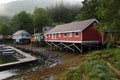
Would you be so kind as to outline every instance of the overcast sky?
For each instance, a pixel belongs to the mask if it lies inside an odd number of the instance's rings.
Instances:
[[[84,1],[82,0],[0,0],[0,15],[13,15],[20,12],[20,11],[24,10],[28,12],[33,12],[34,8],[37,7],[42,7],[43,8],[48,7],[52,5],[55,5],[57,3],[58,4],[62,1],[65,3],[76,4],[81,4],[81,1]]]
[[[0,4],[8,3],[14,1],[18,1],[16,0],[0,0]]]

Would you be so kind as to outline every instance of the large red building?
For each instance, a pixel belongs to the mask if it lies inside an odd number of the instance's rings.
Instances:
[[[98,22],[96,19],[91,19],[87,20],[81,21],[72,22],[67,24],[59,25],[55,27],[49,31],[45,34],[45,41],[49,43],[52,42],[52,44],[55,44],[54,46],[59,47],[59,46],[54,43],[65,43],[63,44],[68,43],[76,43],[74,44],[78,43],[83,44],[90,43],[88,44],[92,43],[90,44],[97,43],[101,43],[105,40],[104,39],[101,35],[94,27]],[[66,46],[67,48],[67,45],[63,45]],[[76,48],[78,48],[77,45]],[[68,46],[69,48],[69,45]]]

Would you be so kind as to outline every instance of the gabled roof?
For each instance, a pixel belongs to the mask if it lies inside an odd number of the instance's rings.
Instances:
[[[29,33],[25,30],[20,30],[16,32],[12,35],[19,35],[24,34],[29,35]]]
[[[44,34],[42,33],[36,33],[32,35],[36,36],[40,36]]]
[[[72,32],[76,32],[80,31],[80,32],[84,30],[85,29],[94,22],[99,22],[95,19],[88,19],[90,20],[79,21],[73,22],[66,24],[56,26],[45,34],[56,33]]]

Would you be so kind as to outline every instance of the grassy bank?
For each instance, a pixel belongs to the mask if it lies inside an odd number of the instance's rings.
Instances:
[[[118,48],[114,48],[114,49],[109,48],[109,49],[100,50],[98,51],[94,51],[85,55],[83,60],[81,64],[80,62],[80,65],[74,68],[70,68],[67,72],[55,79],[56,80],[119,80],[115,72],[114,73],[110,67],[109,67],[105,61],[106,61],[112,64],[112,66],[114,66],[116,68],[120,70],[120,49]]]
[[[112,65],[120,70],[120,48],[107,48],[109,49],[105,49],[100,51],[95,51],[91,53],[93,54],[89,54],[86,56],[91,57],[96,56],[97,55],[104,60],[112,64]]]
[[[17,61],[17,59],[11,55],[0,55],[0,64],[2,64],[12,62]]]

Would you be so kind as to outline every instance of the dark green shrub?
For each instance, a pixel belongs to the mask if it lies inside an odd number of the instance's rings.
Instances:
[[[66,75],[66,80],[83,80],[82,75],[83,74],[81,74],[79,69],[72,69],[68,71]]]
[[[87,79],[88,80],[112,80],[112,78],[115,78],[115,74],[113,72],[106,63],[102,61],[102,59],[98,56],[93,56],[95,57],[91,57],[85,60],[83,68],[84,66],[85,68],[85,72]]]

